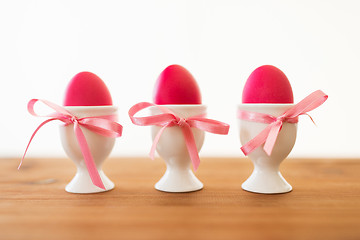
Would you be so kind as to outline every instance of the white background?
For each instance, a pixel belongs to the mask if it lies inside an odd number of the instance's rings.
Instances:
[[[79,71],[90,71],[100,76],[110,89],[114,104],[119,107],[120,122],[124,127],[123,137],[117,140],[112,156],[146,156],[151,145],[150,128],[132,125],[127,114],[128,109],[134,104],[141,101],[152,101],[153,86],[159,74],[167,66],[175,63],[185,66],[196,78],[202,92],[203,103],[208,105],[208,117],[229,123],[231,127],[229,136],[207,134],[201,156],[229,156],[242,157],[236,122],[236,105],[241,103],[242,89],[247,78],[254,69],[265,64],[275,65],[287,75],[292,85],[296,103],[319,88],[330,96],[325,104],[311,113],[318,127],[305,117],[300,118],[297,142],[291,154],[292,157],[360,157],[360,116],[359,112],[360,78],[360,1],[224,1],[74,1],[0,1],[0,105],[0,157],[20,157],[33,131],[43,119],[33,117],[26,110],[27,102],[32,98],[42,98],[61,104],[67,83]],[[41,129],[31,145],[28,155],[40,157],[65,156],[59,138],[57,123],[50,123]]]

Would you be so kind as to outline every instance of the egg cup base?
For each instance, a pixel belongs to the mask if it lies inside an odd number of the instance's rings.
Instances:
[[[91,180],[90,176],[87,174],[77,172],[73,179],[70,182],[65,188],[66,192],[73,193],[87,194],[92,193],[98,193],[107,191],[112,190],[115,186],[115,184],[106,176],[102,170],[100,170],[99,173],[100,176],[104,185],[105,189],[100,188],[94,185]]]
[[[292,187],[284,178],[279,171],[267,172],[261,172],[254,170],[250,177],[242,184],[242,189],[247,191],[249,192],[267,194],[275,194],[286,193],[292,191]]]
[[[190,170],[180,171],[175,171],[177,172],[167,170],[163,176],[155,185],[155,189],[165,192],[191,192],[201,190],[203,187],[203,183],[195,176],[193,172],[189,169]]]

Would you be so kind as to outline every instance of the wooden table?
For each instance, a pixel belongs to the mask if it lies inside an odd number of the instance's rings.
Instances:
[[[115,189],[106,193],[90,194],[71,194],[64,191],[64,187],[71,179],[75,172],[75,166],[69,159],[33,159],[27,158],[20,172],[16,170],[18,159],[0,159],[0,240],[23,239],[64,239],[154,239],[158,240],[165,239],[286,239],[360,239],[360,159],[288,159],[283,163],[282,170],[284,176],[293,187],[293,191],[287,194],[265,195],[246,192],[241,189],[241,183],[248,177],[252,170],[252,165],[248,159],[222,158],[203,158],[199,169],[196,174],[205,186],[203,190],[190,193],[166,193],[155,190],[153,186],[163,173],[165,166],[160,159],[153,161],[147,158],[111,158],[105,163],[104,170],[116,185]]]

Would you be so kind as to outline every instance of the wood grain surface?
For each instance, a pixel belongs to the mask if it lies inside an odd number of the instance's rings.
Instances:
[[[35,240],[50,239],[127,239],[167,239],[278,239],[349,239],[360,240],[360,159],[286,159],[281,168],[284,176],[293,187],[293,191],[287,194],[265,195],[246,192],[241,189],[241,183],[251,174],[252,166],[249,160],[241,158],[202,158],[201,164],[196,174],[204,184],[204,190],[190,193],[166,193],[155,190],[153,186],[162,175],[165,169],[164,163],[159,159],[152,161],[147,158],[111,158],[105,162],[104,171],[116,184],[115,189],[109,192],[93,194],[71,194],[64,191],[65,186],[75,174],[75,165],[68,159],[35,159],[27,158],[20,172],[16,170],[19,159],[0,159],[0,240],[20,239]]]

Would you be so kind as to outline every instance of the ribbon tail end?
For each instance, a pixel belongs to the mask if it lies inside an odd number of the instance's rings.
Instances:
[[[242,147],[240,148],[244,155],[247,156],[248,154],[248,152],[243,148],[245,147]]]
[[[96,184],[96,186],[104,190],[106,190],[105,185],[104,187],[103,183],[99,184]]]
[[[198,162],[198,164],[194,164],[193,167],[195,172],[198,170],[199,164]]]
[[[153,151],[152,150],[149,154],[150,159],[154,161],[155,159]]]
[[[197,157],[191,159],[192,161],[193,168],[195,172],[196,172],[199,167],[200,163],[200,159],[197,154]]]
[[[272,148],[268,148],[270,149],[264,147],[265,154],[266,153],[269,157],[272,153]]]
[[[99,174],[97,179],[93,179],[92,177],[92,182],[94,186],[95,184],[95,186],[100,188],[104,190],[106,190],[106,189],[100,176]]]
[[[23,163],[24,157],[23,157],[20,162],[17,168],[17,170],[21,170],[20,169]]]

